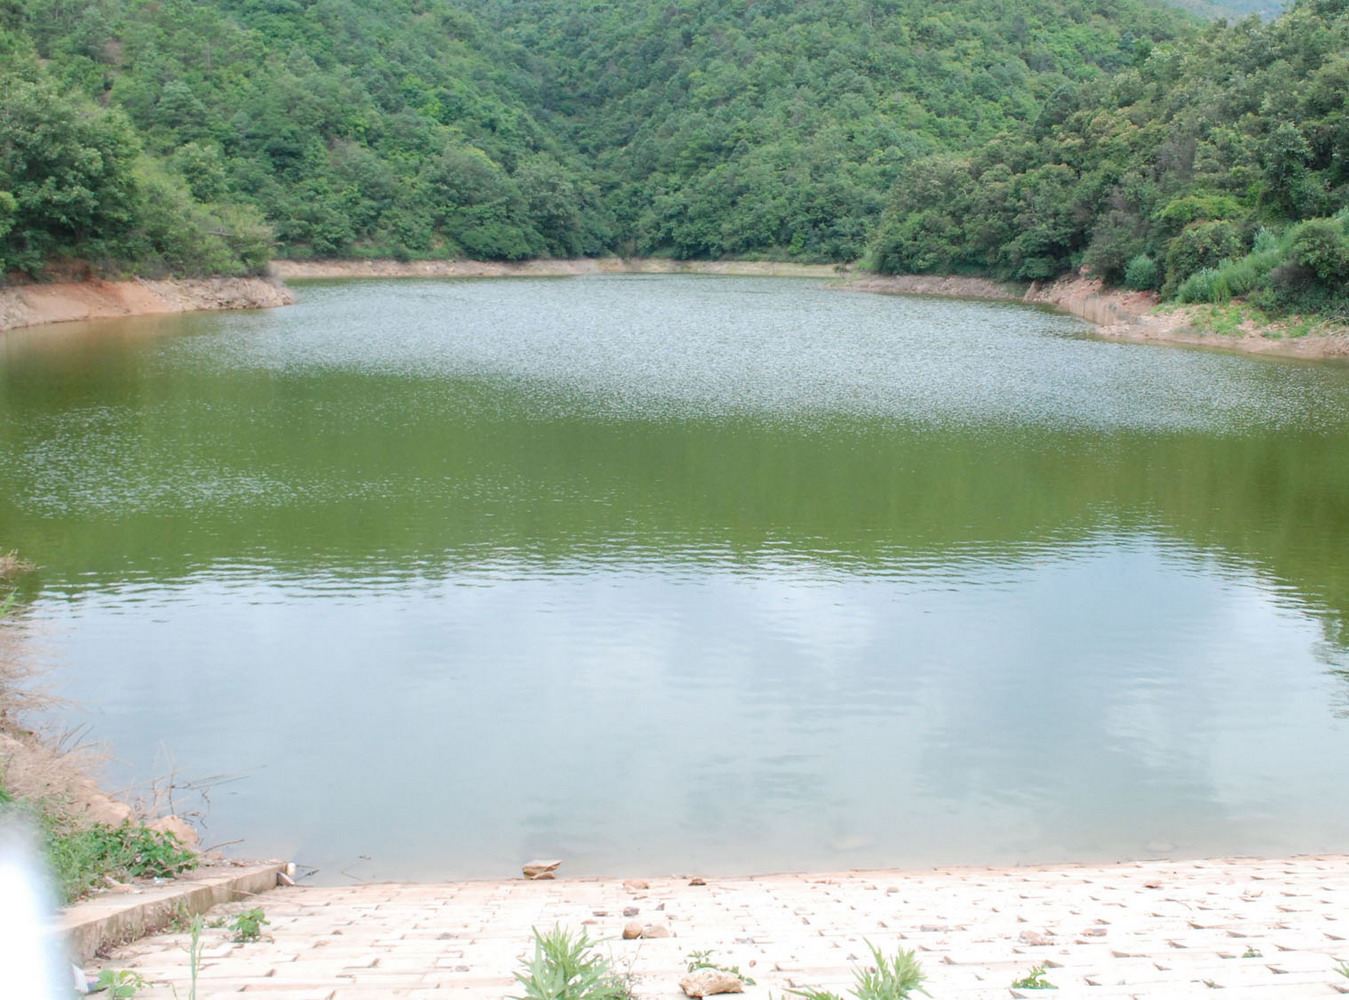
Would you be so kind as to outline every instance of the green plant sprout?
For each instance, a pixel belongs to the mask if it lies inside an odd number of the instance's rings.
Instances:
[[[128,1000],[147,985],[146,980],[138,973],[132,970],[118,970],[104,969],[99,974],[94,985],[96,991],[107,991],[109,997],[118,1000]]]
[[[238,914],[228,926],[232,932],[232,940],[237,943],[248,943],[255,942],[262,937],[262,927],[270,923],[263,910],[259,908],[252,908]]]
[[[1011,988],[1016,989],[1045,990],[1059,989],[1055,985],[1047,981],[1045,977],[1047,965],[1041,964],[1032,968],[1025,977],[1015,981],[1011,984]]]
[[[856,985],[852,991],[857,1000],[906,1000],[914,990],[928,995],[921,985],[925,977],[914,951],[899,950],[893,958],[887,959],[878,947],[866,941],[874,962],[874,966],[854,969]],[[793,989],[788,992],[809,1000],[843,1000],[838,994],[826,990],[808,989]]]
[[[743,973],[737,965],[723,965],[712,961],[713,949],[691,951],[687,965],[687,971],[691,973],[704,968],[727,973],[737,977],[746,985],[756,985],[756,981]]]

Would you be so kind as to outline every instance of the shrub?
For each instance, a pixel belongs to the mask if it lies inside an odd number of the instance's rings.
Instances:
[[[1226,221],[1199,222],[1188,226],[1168,244],[1166,259],[1166,277],[1162,295],[1170,297],[1189,276],[1207,268],[1215,268],[1223,262],[1242,255],[1242,243],[1236,226]]]
[[[1124,282],[1127,288],[1138,291],[1152,290],[1157,288],[1159,275],[1156,261],[1146,254],[1138,254],[1127,262],[1124,273]]]
[[[1176,300],[1182,303],[1224,303],[1230,300],[1232,292],[1220,269],[1206,268],[1191,275],[1180,285],[1175,294]]]
[[[1341,282],[1349,276],[1349,246],[1341,230],[1332,223],[1320,221],[1306,222],[1299,228],[1291,243],[1291,257],[1294,263],[1313,272],[1322,283],[1329,285]]]

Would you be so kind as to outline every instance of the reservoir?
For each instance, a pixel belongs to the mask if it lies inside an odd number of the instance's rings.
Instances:
[[[510,876],[532,857],[563,858],[562,875],[710,873],[1349,851],[1349,366],[1107,342],[1078,319],[1017,305],[838,293],[801,279],[616,275],[573,278],[308,282],[293,308],[65,325],[0,334],[0,545],[41,565],[23,584],[20,613],[53,689],[70,700],[52,719],[107,747],[110,789],[166,778],[207,792],[175,791],[181,809],[202,811],[203,840],[245,856],[295,858],[324,881]]]

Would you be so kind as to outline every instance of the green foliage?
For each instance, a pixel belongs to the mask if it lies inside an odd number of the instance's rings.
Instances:
[[[1138,254],[1129,260],[1126,266],[1124,274],[1124,283],[1127,288],[1138,291],[1153,290],[1159,286],[1159,271],[1155,260],[1146,254]]]
[[[523,970],[515,973],[515,978],[525,990],[516,1000],[631,1000],[631,991],[627,979],[615,971],[611,961],[593,950],[594,943],[584,930],[575,936],[558,926],[545,934],[534,929],[534,954]]]
[[[95,984],[96,991],[107,991],[107,995],[115,1000],[128,1000],[148,985],[144,978],[133,970],[116,970],[104,969],[98,975]]]
[[[886,958],[880,949],[868,942],[868,947],[872,954],[874,965],[854,970],[855,986],[852,993],[859,1000],[904,1000],[915,991],[926,994],[921,985],[925,977],[914,951],[899,950],[893,958]],[[791,989],[786,992],[811,1000],[843,1000],[838,995],[829,991],[813,989]]]
[[[919,989],[925,977],[914,951],[899,951],[892,959],[887,959],[876,946],[868,944],[873,956],[874,966],[858,970],[856,974],[857,985],[854,992],[859,1000],[904,1000],[914,989]]]
[[[900,168],[886,209],[871,243],[871,258],[881,271],[954,271],[1027,279],[1070,272],[1084,265],[1108,282],[1161,290],[1189,301],[1220,301],[1229,296],[1258,295],[1268,308],[1338,316],[1347,309],[1340,243],[1323,229],[1308,234],[1295,254],[1285,241],[1300,222],[1333,216],[1349,203],[1349,167],[1341,154],[1349,134],[1349,16],[1343,6],[1304,2],[1274,21],[1214,25],[1195,38],[1149,45],[1128,65],[1049,93],[1026,128],[1011,127],[974,151],[907,160]],[[1249,246],[1255,258],[1238,267]]]
[[[1308,232],[1296,252],[1238,274],[1227,269],[1253,241],[1308,220],[1329,218],[1349,204],[1349,17],[1342,2],[1302,0],[1279,19],[1197,27],[1139,0],[1031,0],[1008,6],[981,0],[809,0],[728,4],[713,0],[328,0],[309,2],[95,0],[77,10],[62,0],[35,0],[10,10],[0,123],[0,264],[37,274],[52,259],[81,258],[102,272],[255,274],[264,270],[274,242],[289,256],[525,258],[615,252],[691,257],[780,257],[819,261],[869,260],[884,272],[968,272],[1028,282],[1085,268],[1109,282],[1191,296],[1261,295],[1280,308],[1339,309],[1343,246],[1323,231]]]
[[[1328,221],[1314,220],[1301,226],[1291,241],[1291,261],[1296,265],[1311,271],[1319,282],[1329,286],[1349,280],[1349,243],[1346,239],[1343,228]]]
[[[41,77],[30,79],[12,74],[0,80],[0,182],[7,193],[0,201],[0,253],[5,267],[36,273],[51,258],[85,251],[101,241],[114,243],[125,236],[133,223],[136,189],[132,168],[140,146],[125,116],[68,99],[52,81]]]
[[[1011,983],[1011,988],[1016,989],[1045,990],[1057,989],[1058,987],[1045,980],[1046,966],[1042,964],[1033,967],[1025,976]]]
[[[262,935],[262,928],[270,922],[261,908],[251,908],[236,915],[234,919],[229,926],[232,933],[232,940],[237,943],[250,943],[258,941]]]
[[[687,971],[691,973],[701,969],[710,969],[728,973],[737,977],[746,985],[755,985],[756,981],[742,972],[738,965],[723,965],[712,961],[713,949],[691,951],[687,965]]]
[[[198,858],[170,833],[156,831],[131,823],[115,827],[102,824],[68,829],[51,820],[46,820],[46,852],[62,903],[73,901],[101,883],[104,877],[125,878],[170,877],[196,866]]]
[[[1186,279],[1200,271],[1216,269],[1220,265],[1243,254],[1240,233],[1232,223],[1225,221],[1191,223],[1166,245],[1166,273],[1163,294],[1167,295],[1175,291]]]

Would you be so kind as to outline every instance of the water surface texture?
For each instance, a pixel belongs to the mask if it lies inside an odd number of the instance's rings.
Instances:
[[[296,857],[328,880],[509,875],[532,856],[562,857],[568,874],[714,873],[869,866],[1348,850],[1349,838],[1349,368],[1097,341],[1078,320],[1020,306],[843,294],[785,278],[620,277],[308,284],[295,308],[23,330],[0,337],[0,543],[42,564],[21,595],[59,690],[80,704],[64,716],[115,752],[114,781],[232,776],[210,792],[207,843],[244,839],[243,854]]]

